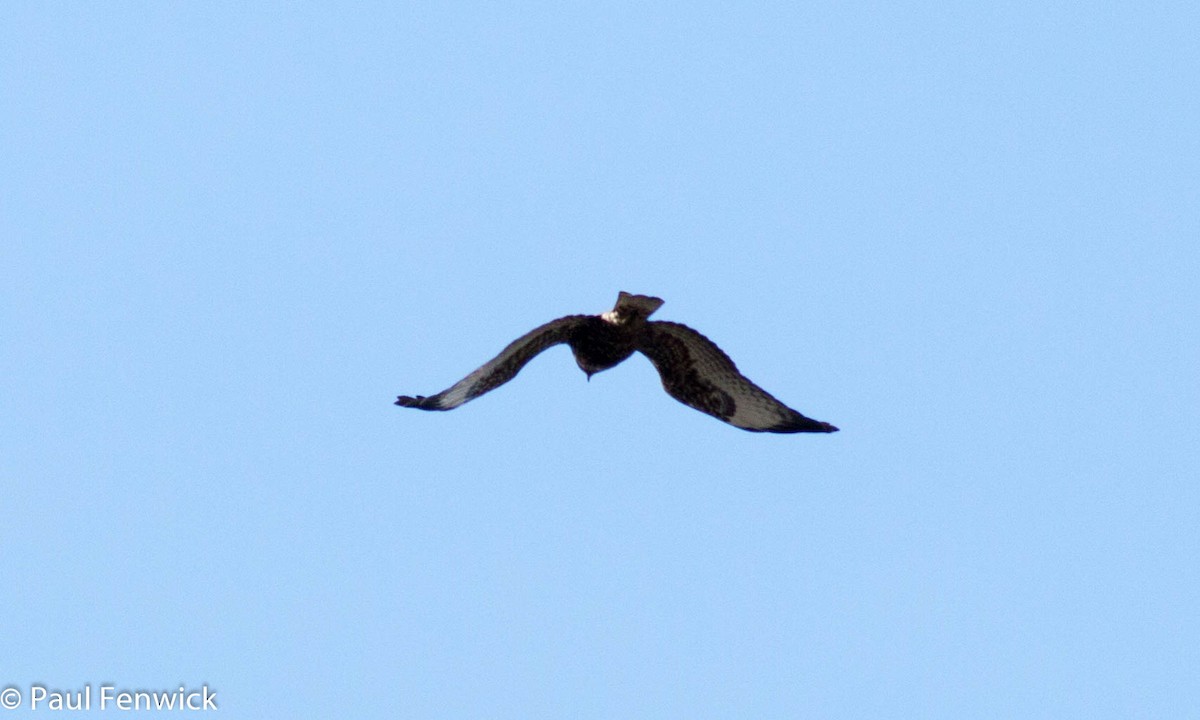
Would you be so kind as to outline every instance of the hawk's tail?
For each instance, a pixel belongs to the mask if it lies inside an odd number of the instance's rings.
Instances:
[[[619,316],[630,318],[634,317],[647,318],[664,304],[663,300],[656,297],[641,295],[636,295],[621,291],[614,310]]]

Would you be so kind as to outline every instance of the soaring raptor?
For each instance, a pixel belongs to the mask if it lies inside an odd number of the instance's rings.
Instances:
[[[613,310],[597,315],[571,315],[546,323],[512,342],[496,357],[449,388],[433,396],[399,396],[395,405],[430,410],[451,410],[511,380],[535,356],[553,345],[568,343],[580,368],[589,376],[619,364],[637,350],[649,358],[659,373],[666,392],[682,403],[747,431],[783,433],[814,432],[834,433],[839,429],[829,423],[813,420],[783,404],[740,373],[730,358],[704,335],[682,324],[647,319],[665,302],[658,298],[621,292]]]

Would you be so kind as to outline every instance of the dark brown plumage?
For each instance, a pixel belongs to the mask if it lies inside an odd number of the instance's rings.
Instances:
[[[533,357],[553,345],[568,343],[579,366],[588,376],[615,366],[637,351],[647,356],[660,374],[665,391],[680,402],[742,429],[758,432],[792,433],[803,432],[837,432],[838,427],[806,417],[785,405],[742,375],[728,356],[702,334],[682,324],[647,320],[664,302],[658,298],[621,292],[613,310],[599,315],[575,315],[563,317],[536,328],[507,346],[498,356],[446,390],[431,396],[400,396],[394,404],[426,410],[451,410],[511,380]]]

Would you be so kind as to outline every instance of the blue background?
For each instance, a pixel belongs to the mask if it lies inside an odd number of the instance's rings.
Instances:
[[[752,718],[1180,718],[1200,713],[1200,21],[1191,3],[318,3],[6,3],[0,14],[0,686],[215,688],[222,717]],[[641,356],[586,382],[563,346],[540,355],[513,383],[450,414],[396,409],[394,396],[443,390],[530,328],[560,315],[609,310],[619,289],[664,297],[658,317],[688,323],[718,342],[753,380],[806,414],[842,427],[835,436],[743,433],[672,401]]]

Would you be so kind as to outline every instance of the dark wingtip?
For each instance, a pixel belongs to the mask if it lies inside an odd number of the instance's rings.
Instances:
[[[838,432],[839,428],[829,423],[821,421],[814,420],[805,416],[797,414],[799,416],[787,422],[767,430],[768,432],[785,433],[829,433]]]
[[[399,396],[394,404],[401,407],[409,407],[429,411],[443,411],[451,408],[442,407],[440,403],[440,395],[428,396]]]

